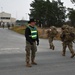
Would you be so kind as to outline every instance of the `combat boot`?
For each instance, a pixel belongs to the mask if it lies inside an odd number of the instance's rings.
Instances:
[[[33,62],[30,64],[37,65],[37,63],[35,62]]]
[[[28,64],[27,62],[26,67],[32,67],[32,66],[29,62]]]
[[[73,58],[75,55],[75,54],[72,54],[71,58]]]
[[[31,64],[36,65],[37,65],[37,64],[33,59],[31,63]]]
[[[65,56],[65,52],[64,53],[63,51],[62,56]]]
[[[62,54],[62,56],[65,56],[65,54]]]
[[[54,50],[55,49],[53,45],[52,50]]]

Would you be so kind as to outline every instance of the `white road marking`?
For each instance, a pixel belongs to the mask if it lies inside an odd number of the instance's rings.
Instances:
[[[25,51],[25,49],[23,48],[0,48],[0,54],[6,54],[19,53],[24,53]]]
[[[1,48],[0,51],[3,50],[17,50],[21,48]]]

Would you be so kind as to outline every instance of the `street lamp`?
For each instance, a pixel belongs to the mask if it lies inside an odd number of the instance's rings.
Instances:
[[[27,21],[27,17],[28,13],[24,13],[26,14],[26,19]]]
[[[3,7],[1,7],[1,25],[3,25],[3,19],[2,21],[3,13]]]

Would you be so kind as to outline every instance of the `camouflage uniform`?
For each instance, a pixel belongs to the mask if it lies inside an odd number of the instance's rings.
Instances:
[[[33,19],[32,19],[28,22],[30,23],[25,30],[26,44],[26,49],[25,47],[26,53],[26,65],[27,67],[31,67],[33,65],[31,64],[36,65],[38,64],[35,62],[35,57],[37,49],[37,46],[35,45],[39,45],[39,40],[37,28],[35,27],[35,23]]]
[[[50,49],[54,50],[55,46],[54,47],[53,40],[54,38],[57,34],[58,33],[55,26],[51,26],[50,28],[51,29],[47,31],[49,42]]]
[[[28,41],[26,41],[26,63],[29,63],[30,61],[33,62],[35,58],[35,54],[37,50],[37,47],[36,47],[36,42],[33,42],[33,45],[31,45]],[[30,57],[31,57],[31,58]],[[31,60],[30,60],[31,59]]]
[[[62,55],[65,56],[65,54],[67,46],[68,46],[69,49],[72,55],[71,57],[72,59],[75,55],[73,48],[73,44],[74,36],[75,36],[73,32],[71,31],[71,27],[67,25],[63,25],[62,28],[62,35],[61,33],[60,37],[62,41],[62,44],[63,48]]]

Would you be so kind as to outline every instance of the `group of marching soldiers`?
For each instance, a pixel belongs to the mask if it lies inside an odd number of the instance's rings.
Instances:
[[[60,38],[62,42],[62,50],[63,48],[62,52],[62,56],[65,56],[66,50],[67,46],[68,47],[72,55],[71,56],[72,59],[75,55],[73,48],[73,43],[75,39],[74,27],[72,27],[68,25],[63,25],[61,28]],[[50,29],[47,30],[47,34],[49,42],[50,49],[54,50],[55,48],[54,44],[53,43],[54,38],[56,37],[59,32],[57,30],[55,26],[51,26]]]
[[[39,46],[39,42],[38,31],[35,25],[36,23],[37,22],[33,19],[29,19],[31,20],[29,21],[27,26],[25,30],[26,45],[25,47],[26,55],[26,66],[28,67],[32,67],[32,65],[37,65],[37,62],[36,64],[35,60],[37,49],[38,44]],[[72,55],[71,56],[72,59],[75,55],[73,48],[73,43],[75,40],[74,41],[75,38],[74,27],[69,26],[67,25],[63,25],[61,28],[61,32],[60,36],[62,43],[62,48],[63,48],[62,52],[62,56],[65,56],[67,45]],[[54,38],[58,35],[56,34],[60,34],[59,33],[55,26],[51,26],[49,30],[47,30],[47,31],[49,42],[50,49],[54,50],[55,48],[54,44],[53,43]]]

